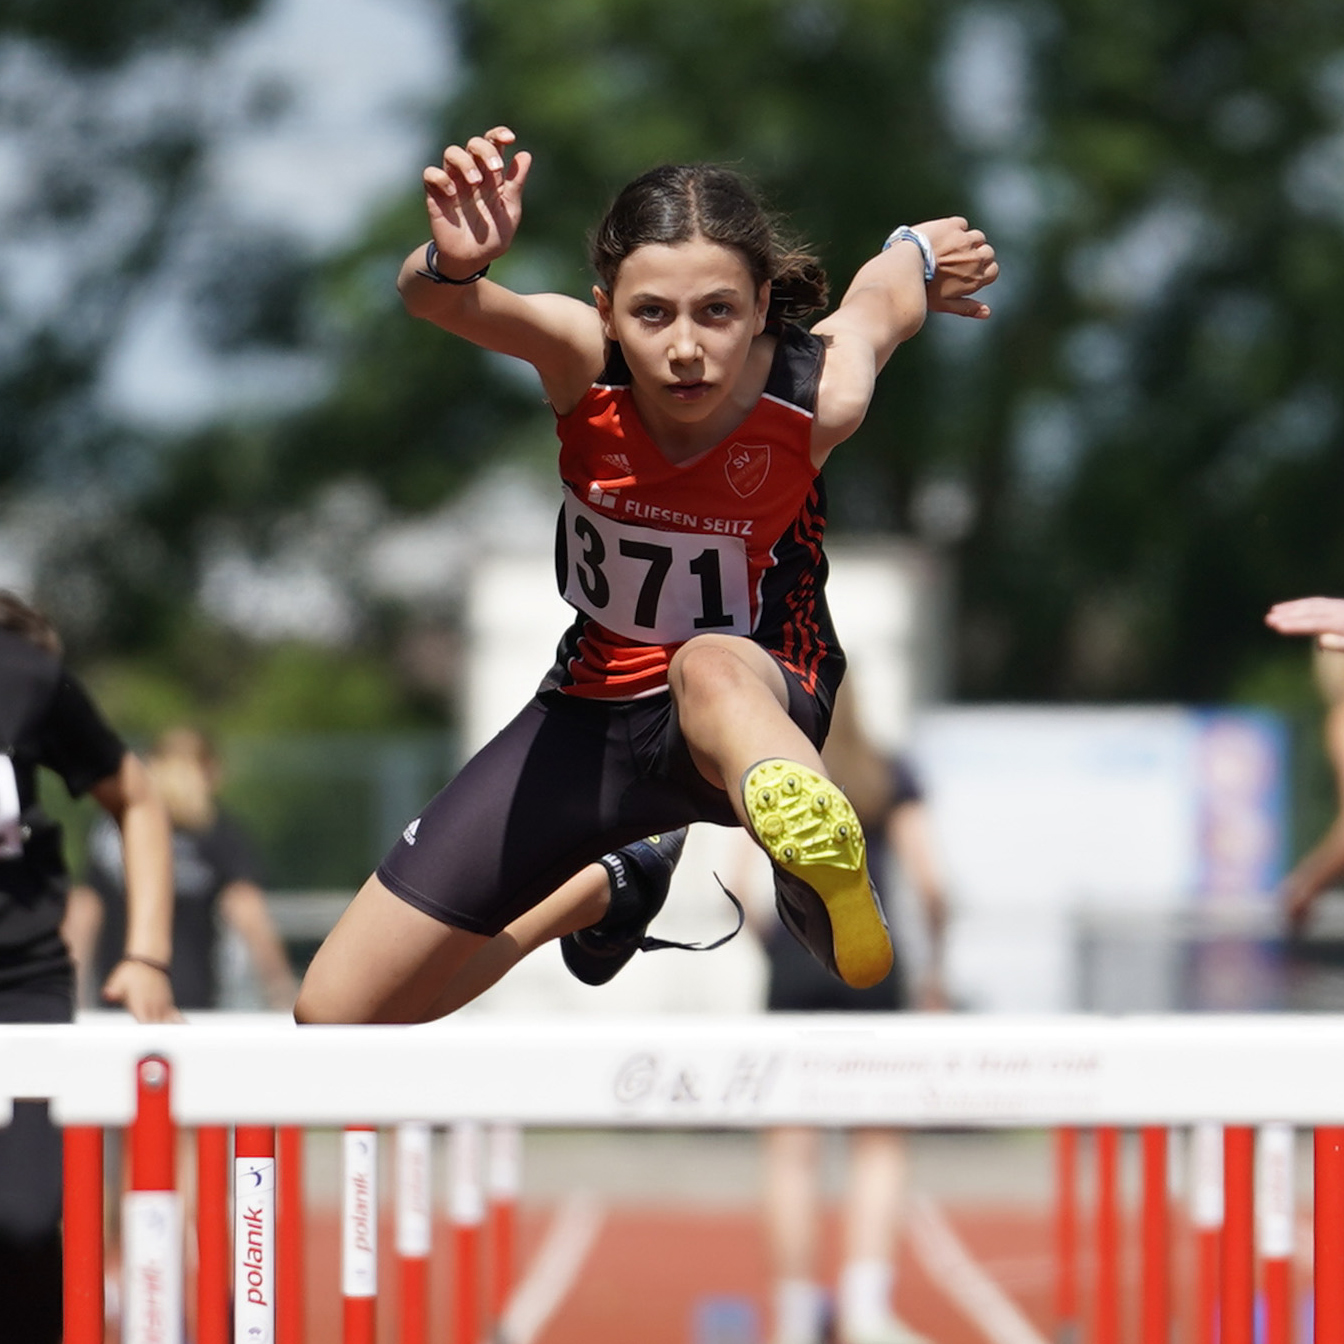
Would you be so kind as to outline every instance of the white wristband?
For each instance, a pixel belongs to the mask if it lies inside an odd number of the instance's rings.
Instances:
[[[907,225],[902,225],[894,229],[884,242],[881,250],[886,251],[897,241],[907,241],[917,245],[922,255],[924,266],[924,275],[926,283],[932,280],[936,273],[937,267],[931,243],[925,234]]]

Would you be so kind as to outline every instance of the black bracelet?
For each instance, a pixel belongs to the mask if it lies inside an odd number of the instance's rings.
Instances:
[[[436,244],[431,240],[426,246],[425,267],[416,269],[415,274],[429,280],[434,283],[460,286],[472,284],[485,276],[489,269],[489,263],[475,273],[462,279],[455,279],[444,274],[438,270],[436,263],[438,255]]]
[[[144,965],[161,973],[166,976],[171,976],[171,970],[168,964],[148,957],[132,954],[126,954],[120,959],[124,962],[130,962]]]

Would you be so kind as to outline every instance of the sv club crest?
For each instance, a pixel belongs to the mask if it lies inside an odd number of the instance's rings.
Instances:
[[[770,444],[750,445],[734,443],[728,451],[725,471],[729,483],[739,497],[746,498],[755,493],[764,482],[768,473],[770,461]]]

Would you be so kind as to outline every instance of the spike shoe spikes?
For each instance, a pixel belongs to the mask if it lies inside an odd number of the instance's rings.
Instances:
[[[774,863],[777,907],[786,926],[822,963],[852,987],[865,988],[881,981],[892,968],[893,952],[886,921],[867,871],[864,837],[855,812],[840,788],[818,773],[795,762],[779,758],[761,761],[747,771],[742,780],[743,799],[753,832]]]

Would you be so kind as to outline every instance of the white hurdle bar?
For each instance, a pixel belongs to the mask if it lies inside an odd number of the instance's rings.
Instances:
[[[179,1126],[382,1126],[474,1123],[579,1127],[753,1128],[777,1125],[1015,1128],[1224,1127],[1238,1155],[1249,1152],[1240,1131],[1277,1125],[1267,1151],[1280,1152],[1283,1125],[1316,1130],[1316,1337],[1344,1340],[1344,1019],[1322,1016],[1094,1016],[918,1015],[489,1018],[470,1014],[423,1027],[302,1027],[268,1016],[198,1017],[187,1025],[143,1025],[112,1017],[63,1026],[0,1026],[0,1119],[15,1098],[47,1098],[55,1123],[76,1129],[128,1125],[136,1115],[138,1066],[149,1057],[170,1067],[172,1122]],[[1238,1297],[1222,1313],[1222,1344],[1251,1344],[1254,1325]],[[480,1222],[479,1195],[473,1196],[462,1217]],[[1248,1205],[1237,1195],[1238,1226]]]

